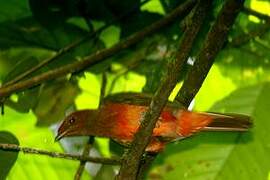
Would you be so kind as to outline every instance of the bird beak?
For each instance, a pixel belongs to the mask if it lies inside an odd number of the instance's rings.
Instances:
[[[62,137],[61,136],[59,133],[55,138],[54,141],[55,142],[59,141]]]
[[[65,136],[66,132],[62,132],[64,133],[58,133],[57,136],[56,136],[54,141],[56,142],[63,138]]]

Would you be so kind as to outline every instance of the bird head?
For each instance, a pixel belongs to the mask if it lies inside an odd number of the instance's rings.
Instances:
[[[97,112],[96,110],[79,110],[81,111],[76,111],[68,115],[61,124],[59,128],[58,129],[57,135],[55,138],[56,142],[64,137],[71,136],[80,136],[85,134],[85,136],[87,132],[87,128],[91,122],[91,118],[92,119],[96,118]]]

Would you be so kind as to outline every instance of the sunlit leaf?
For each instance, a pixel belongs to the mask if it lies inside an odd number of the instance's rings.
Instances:
[[[230,78],[221,74],[220,67],[216,65],[213,65],[210,71],[205,80],[203,85],[200,90],[196,96],[195,101],[195,109],[199,110],[200,111],[204,111],[209,110],[210,107],[217,101],[223,98],[236,89],[236,85],[234,84]]]
[[[18,154],[18,152],[14,152],[8,151],[0,150],[0,179],[6,179],[6,177],[8,174],[10,170],[16,161]],[[19,143],[17,139],[14,135],[7,131],[0,131],[0,143],[9,144],[16,144],[18,145]]]
[[[270,84],[266,82],[265,84],[239,89],[235,91],[227,97],[215,104],[211,110],[211,111],[222,112],[231,112],[248,114],[252,116],[254,120],[254,127],[250,132],[244,133],[233,133],[229,132],[225,133],[217,132],[205,132],[191,138],[169,145],[164,152],[159,157],[156,162],[159,165],[153,169],[149,176],[150,180],[157,176],[160,179],[175,179],[175,177],[182,179],[225,179],[266,179],[269,173],[270,161],[269,151],[270,147],[268,142],[270,126],[269,122],[267,118],[270,116],[269,112]]]
[[[34,176],[36,180],[57,179],[68,179],[72,180],[79,162],[55,158],[51,158],[46,156],[25,154],[24,153],[20,153],[17,160],[15,164],[8,175],[8,179],[13,180],[17,180],[19,176],[21,180],[27,180],[32,179]],[[7,130],[11,132],[19,138],[20,144],[21,146],[25,146],[42,149],[50,151],[56,151],[61,152],[62,150],[58,143],[54,143],[54,136],[52,133],[52,131],[47,128],[39,128],[35,126],[36,119],[33,113],[29,113],[25,114],[19,113],[7,107],[5,110],[5,115],[0,117],[0,130]],[[89,179],[89,175],[85,173],[82,179]]]

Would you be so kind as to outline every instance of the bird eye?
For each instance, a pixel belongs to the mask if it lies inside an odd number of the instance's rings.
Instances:
[[[72,117],[69,119],[69,123],[72,124],[75,122],[75,119],[76,118]]]

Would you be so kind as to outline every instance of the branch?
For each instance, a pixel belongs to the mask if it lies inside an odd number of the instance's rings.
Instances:
[[[242,12],[246,14],[247,15],[251,15],[255,16],[260,19],[265,20],[266,23],[263,24],[259,27],[255,29],[250,31],[251,32],[246,32],[241,35],[238,36],[234,38],[231,42],[227,44],[227,47],[238,47],[248,42],[256,37],[259,37],[263,35],[269,31],[270,29],[270,16],[266,15],[256,11],[249,8],[243,7]]]
[[[138,179],[144,179],[151,166],[152,162],[154,161],[158,154],[146,154],[144,158],[143,159],[142,161],[141,159],[140,166],[138,172],[137,180]]]
[[[120,51],[129,47],[139,42],[146,36],[151,34],[172,22],[177,18],[186,16],[186,15],[195,4],[196,0],[188,0],[187,2],[177,8],[169,14],[160,20],[154,23],[140,31],[128,37],[127,39],[123,40],[109,48],[101,50],[85,58],[81,61],[72,63],[53,70],[48,71],[42,74],[36,76],[24,81],[19,82],[15,84],[5,87],[0,88],[0,98],[7,96],[15,92],[29,88],[42,83],[43,82],[63,76],[69,73],[73,73],[81,70],[96,64]]]
[[[242,12],[248,15],[252,15],[257,17],[258,18],[267,21],[265,22],[270,22],[270,16],[267,15],[251,9],[246,7],[243,7],[242,10]]]
[[[100,95],[99,108],[102,104],[103,100],[105,96],[106,86],[107,82],[107,78],[105,73],[106,72],[102,73],[102,82],[100,91]],[[94,136],[90,136],[87,143],[84,148],[82,155],[83,156],[85,156],[89,155],[91,149],[93,145],[95,138]],[[86,161],[80,161],[80,164],[76,172],[74,179],[76,180],[80,180],[82,174],[85,166],[86,165]]]
[[[94,136],[90,136],[87,143],[84,148],[83,151],[82,156],[88,156],[93,145],[95,138],[94,140]],[[86,161],[80,161],[80,164],[75,174],[74,180],[80,180],[82,174],[86,163]]]
[[[248,32],[246,32],[234,38],[233,38],[231,42],[227,44],[227,47],[232,47],[236,48],[243,45],[247,43],[251,40],[257,37],[260,37],[266,33],[270,30],[270,21],[264,24],[263,24],[255,29]]]
[[[102,27],[96,31],[87,35],[84,37],[72,43],[56,52],[56,54],[55,55],[44,60],[40,62],[40,63],[33,67],[23,73],[19,75],[13,79],[4,84],[2,87],[6,87],[19,81],[36,71],[50,63],[60,57],[66,53],[67,53],[74,49],[86,41],[95,36],[98,32],[102,32],[107,26],[104,26]]]
[[[122,180],[128,179],[133,180],[137,179],[140,161],[145,149],[150,141],[151,135],[160,114],[168,99],[168,97],[175,86],[178,80],[178,75],[180,72],[184,63],[185,63],[192,48],[192,46],[196,36],[197,35],[209,8],[211,5],[211,0],[206,1],[202,0],[197,5],[191,18],[190,22],[191,22],[184,33],[182,40],[177,53],[176,58],[169,62],[168,63],[168,68],[167,73],[162,82],[159,88],[156,92],[147,111],[144,116],[143,120],[137,133],[135,134],[134,139],[128,152],[124,155],[121,167],[117,179]]]
[[[99,34],[104,30],[112,25],[118,21],[124,18],[131,13],[138,7],[136,6],[125,12],[118,18],[114,19],[110,22],[104,25],[97,30],[93,32],[88,34],[80,39],[75,41],[63,48],[57,51],[55,55],[44,60],[35,66],[30,69],[19,75],[13,79],[4,84],[2,87],[5,87],[15,83],[19,81],[36,71],[43,67],[67,53],[79,46],[83,43],[90,39],[94,38],[97,34]],[[145,0],[138,5],[141,6],[150,0]]]
[[[44,155],[49,156],[55,158],[61,158],[71,160],[75,160],[91,162],[96,163],[114,165],[118,165],[121,163],[121,159],[109,158],[90,157],[86,156],[76,155],[67,153],[51,152],[49,151],[32,148],[26,147],[22,147],[15,144],[0,144],[0,149],[7,151],[14,151],[18,152],[21,151],[24,153],[29,154],[33,154]]]
[[[199,90],[211,67],[217,54],[218,54],[227,38],[228,33],[234,23],[237,16],[243,5],[243,1],[227,0],[218,16],[216,21],[208,33],[207,37],[200,52],[199,53],[197,58],[192,68],[189,72],[175,100],[176,101],[182,104],[187,108]]]

